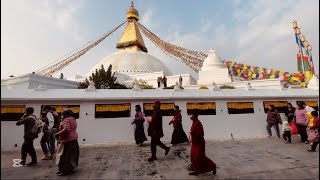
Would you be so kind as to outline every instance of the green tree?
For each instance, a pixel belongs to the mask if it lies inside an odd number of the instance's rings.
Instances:
[[[84,82],[80,82],[78,86],[78,88],[87,88],[89,85],[89,80],[92,81],[93,81],[94,84],[96,89],[126,89],[128,88],[124,85],[117,83],[115,73],[112,73],[112,65],[110,64],[106,72],[103,65],[100,66],[102,67],[98,70],[97,68],[94,73],[92,73],[88,80],[86,77],[86,80]]]

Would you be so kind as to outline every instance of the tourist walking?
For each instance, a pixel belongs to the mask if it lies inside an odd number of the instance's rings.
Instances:
[[[77,167],[78,167],[79,158],[79,154],[78,135],[76,130],[77,128],[77,124],[76,120],[73,116],[73,112],[70,110],[64,110],[62,113],[63,118],[60,124],[59,130],[60,131],[55,134],[57,138],[60,143],[58,148],[60,152],[61,153],[57,153],[57,162],[59,170],[58,170],[57,174],[60,175],[65,175],[69,174]]]
[[[173,124],[174,129],[171,140],[171,144],[173,145],[181,143],[189,142],[188,138],[186,134],[183,129],[182,125],[182,121],[181,110],[179,110],[179,106],[174,106],[174,108],[175,114],[173,118],[169,123],[169,125]]]
[[[37,157],[36,152],[34,148],[33,142],[36,137],[37,137],[37,133],[33,133],[32,130],[36,122],[37,117],[34,114],[33,116],[34,110],[35,109],[31,107],[27,107],[25,111],[25,113],[20,120],[17,121],[16,125],[19,126],[23,124],[24,126],[24,134],[23,139],[24,137],[24,143],[22,144],[21,155],[21,160],[20,164],[25,165],[26,163],[27,154],[29,154],[31,157],[31,162],[26,165],[29,166],[36,165],[37,163]]]
[[[167,79],[165,75],[162,79],[163,84],[166,89],[167,86]]]
[[[198,114],[194,112],[190,118],[193,121],[190,134],[191,134],[191,144],[192,142],[190,155],[191,159],[191,172],[189,172],[189,175],[199,175],[197,174],[213,171],[213,174],[216,174],[216,165],[212,160],[207,157],[206,158],[205,150],[205,146],[204,133],[202,124],[198,119]]]
[[[179,81],[179,86],[182,87],[182,82],[183,80],[180,74]]]
[[[159,89],[160,88],[161,78],[162,77],[158,77],[157,79],[157,83]]]
[[[291,143],[291,127],[289,125],[288,121],[284,120],[282,125],[282,129],[283,137],[285,141],[285,143]]]
[[[318,112],[316,111],[312,111],[311,114],[313,116],[312,121],[310,119],[309,128],[309,135],[308,139],[310,143],[311,141],[311,146],[308,150],[308,151],[313,152],[317,151],[316,150],[316,148],[319,143],[319,121]]]
[[[287,103],[287,107],[285,111],[285,115],[287,116],[288,122],[289,123],[293,121],[294,117],[295,109],[292,105],[291,103]]]
[[[42,160],[48,160],[52,159],[54,154],[51,154],[50,151],[52,152],[55,147],[55,145],[50,143],[54,142],[55,141],[50,139],[54,136],[51,135],[54,125],[54,117],[51,111],[53,111],[52,110],[51,106],[44,106],[44,108],[43,109],[46,115],[43,119],[42,117],[42,122],[44,123],[43,128],[43,135],[40,141],[40,144],[44,155],[42,158]],[[51,146],[51,150],[50,148]]]
[[[148,118],[149,125],[148,130],[148,136],[152,137],[151,138],[151,152],[152,154],[150,158],[148,158],[149,163],[150,162],[156,160],[157,160],[156,153],[156,147],[158,146],[165,150],[165,155],[169,154],[170,148],[171,147],[167,147],[161,142],[160,138],[161,138],[165,135],[163,134],[162,121],[162,112],[160,109],[161,103],[160,101],[156,101],[153,103],[153,107],[154,109],[152,117]]]
[[[146,142],[147,140],[144,130],[144,124],[145,120],[143,114],[141,110],[141,106],[140,105],[136,105],[135,108],[136,113],[135,118],[132,123],[133,124],[135,124],[135,128],[134,135],[137,146],[141,146],[145,140]]]
[[[272,133],[271,128],[273,126],[276,132],[278,138],[280,138],[280,136],[279,125],[277,124],[282,124],[282,120],[280,115],[278,111],[275,109],[274,105],[269,105],[268,107],[269,111],[268,109],[267,119],[266,122],[267,120],[267,125],[266,127],[269,137],[272,137]]]
[[[307,139],[308,139],[307,130],[307,124],[309,120],[307,115],[307,111],[304,107],[303,103],[299,101],[297,109],[295,111],[295,117],[294,122],[297,126],[300,136],[301,139],[300,142],[303,142],[307,144],[309,143]]]

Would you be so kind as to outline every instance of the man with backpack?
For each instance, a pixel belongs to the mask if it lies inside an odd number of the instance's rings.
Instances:
[[[17,121],[16,125],[19,126],[23,124],[24,124],[24,142],[22,146],[21,153],[21,163],[19,164],[25,165],[27,156],[28,153],[31,156],[32,160],[31,162],[26,165],[29,166],[36,165],[37,163],[37,157],[36,152],[33,145],[33,140],[38,137],[38,133],[37,128],[37,119],[35,115],[33,115],[34,110],[35,109],[31,107],[27,107],[25,111],[25,113],[20,120]],[[32,129],[36,129],[36,131],[35,131]]]
[[[44,123],[43,130],[43,135],[40,142],[42,150],[44,154],[44,158],[43,156],[42,160],[52,160],[55,152],[55,142],[54,135],[56,131],[57,127],[56,128],[55,125],[57,126],[57,122],[56,124],[55,121],[54,115],[53,115],[51,106],[44,106],[43,111],[44,109],[45,114],[46,114],[44,118],[42,118],[42,122]]]

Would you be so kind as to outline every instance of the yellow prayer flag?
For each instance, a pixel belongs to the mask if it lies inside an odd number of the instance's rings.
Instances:
[[[308,82],[312,77],[313,76],[311,71],[306,71],[306,74],[305,74],[307,78]]]
[[[254,73],[253,75],[252,73],[252,78],[256,78],[256,73]]]

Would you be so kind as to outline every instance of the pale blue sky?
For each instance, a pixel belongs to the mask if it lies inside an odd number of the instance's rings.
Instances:
[[[141,23],[164,40],[177,45],[191,49],[205,52],[213,47],[222,58],[261,67],[272,68],[296,73],[296,58],[297,48],[292,27],[293,20],[297,20],[302,32],[313,47],[313,57],[318,75],[319,50],[319,0],[230,0],[226,1],[210,0],[135,0],[135,7],[139,10]],[[3,0],[1,4],[1,76],[5,78],[12,74],[19,75],[35,71],[110,30],[125,20],[125,13],[130,5],[131,0]],[[78,74],[82,75],[88,73],[91,68],[103,58],[116,51],[115,47],[125,26],[123,26],[98,46],[76,61],[61,71],[67,76]],[[165,55],[143,36],[150,53],[162,61],[177,74],[191,72],[186,66],[172,59]]]

